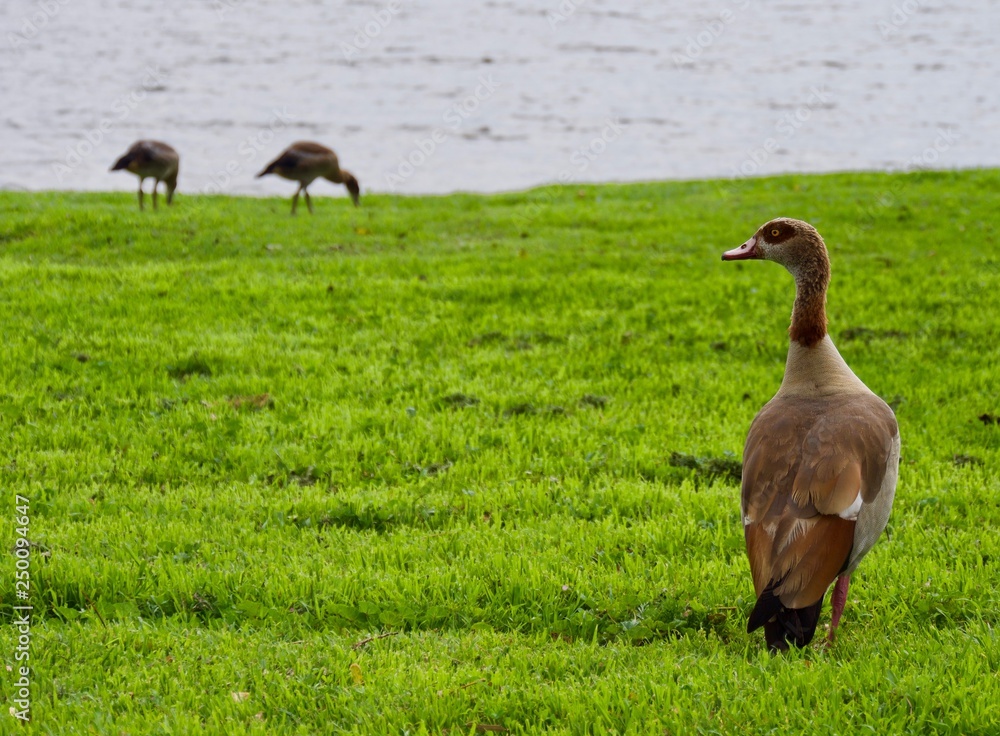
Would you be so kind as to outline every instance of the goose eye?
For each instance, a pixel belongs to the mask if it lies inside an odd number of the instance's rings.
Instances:
[[[772,229],[770,235],[771,233],[772,237],[776,237],[780,235],[780,231],[776,228]]]

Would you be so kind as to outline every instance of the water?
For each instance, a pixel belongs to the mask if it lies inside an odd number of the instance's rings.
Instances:
[[[556,181],[639,180],[754,175],[793,171],[999,166],[1000,3],[990,0],[949,3],[909,0],[823,2],[743,0],[659,3],[634,0],[354,1],[336,4],[305,0],[5,0],[0,9],[0,151],[0,189],[135,189],[135,178],[107,168],[138,137],[169,141],[182,155],[179,192],[216,191],[244,194],[290,193],[294,185],[270,177],[257,181],[252,175],[293,140],[310,139],[332,145],[367,190],[413,193],[513,190]],[[317,195],[343,189],[320,181],[312,188]]]

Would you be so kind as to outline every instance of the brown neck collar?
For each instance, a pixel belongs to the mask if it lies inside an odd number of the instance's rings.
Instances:
[[[827,333],[826,294],[830,278],[829,260],[824,247],[810,253],[793,271],[796,283],[796,294],[789,331],[790,339],[799,343],[805,347],[811,347],[820,342]]]

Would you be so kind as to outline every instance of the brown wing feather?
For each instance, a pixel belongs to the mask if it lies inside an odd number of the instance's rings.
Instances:
[[[334,153],[332,149],[317,143],[309,141],[299,141],[292,144],[288,150],[310,155],[329,155]]]
[[[314,177],[339,171],[339,162],[334,151],[320,144],[306,141],[299,141],[290,146],[266,166],[256,177],[260,177],[269,174],[276,173],[287,178],[298,179],[311,173]]]
[[[837,516],[852,507],[860,490],[865,503],[877,496],[887,464],[889,439],[896,434],[896,423],[890,409],[875,395],[855,395],[848,397],[810,398],[776,398],[763,408],[751,426],[744,454],[742,499],[747,547],[757,596],[773,583],[780,602],[788,608],[801,608],[819,601],[848,560],[853,545],[855,521]]]
[[[177,152],[169,145],[159,141],[149,140],[137,141],[130,149],[128,153],[134,156],[135,160],[144,165],[148,165],[157,164],[165,167],[175,163],[178,159]]]
[[[175,182],[179,165],[179,157],[176,151],[169,145],[159,141],[149,140],[140,140],[133,144],[124,156],[120,157],[111,170],[125,169],[142,177],[147,177],[151,176]]]
[[[779,556],[775,579],[783,581],[775,588],[775,594],[786,608],[796,609],[806,607],[821,600],[830,584],[839,574],[848,558],[853,544],[855,522],[828,515],[820,515],[806,521],[809,528],[782,550]]]

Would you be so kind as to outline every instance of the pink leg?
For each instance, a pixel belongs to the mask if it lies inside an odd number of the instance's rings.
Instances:
[[[834,640],[847,599],[848,592],[850,581],[850,574],[840,576],[837,580],[831,598],[831,603],[832,611],[830,628],[827,639],[828,644],[832,644]]]

